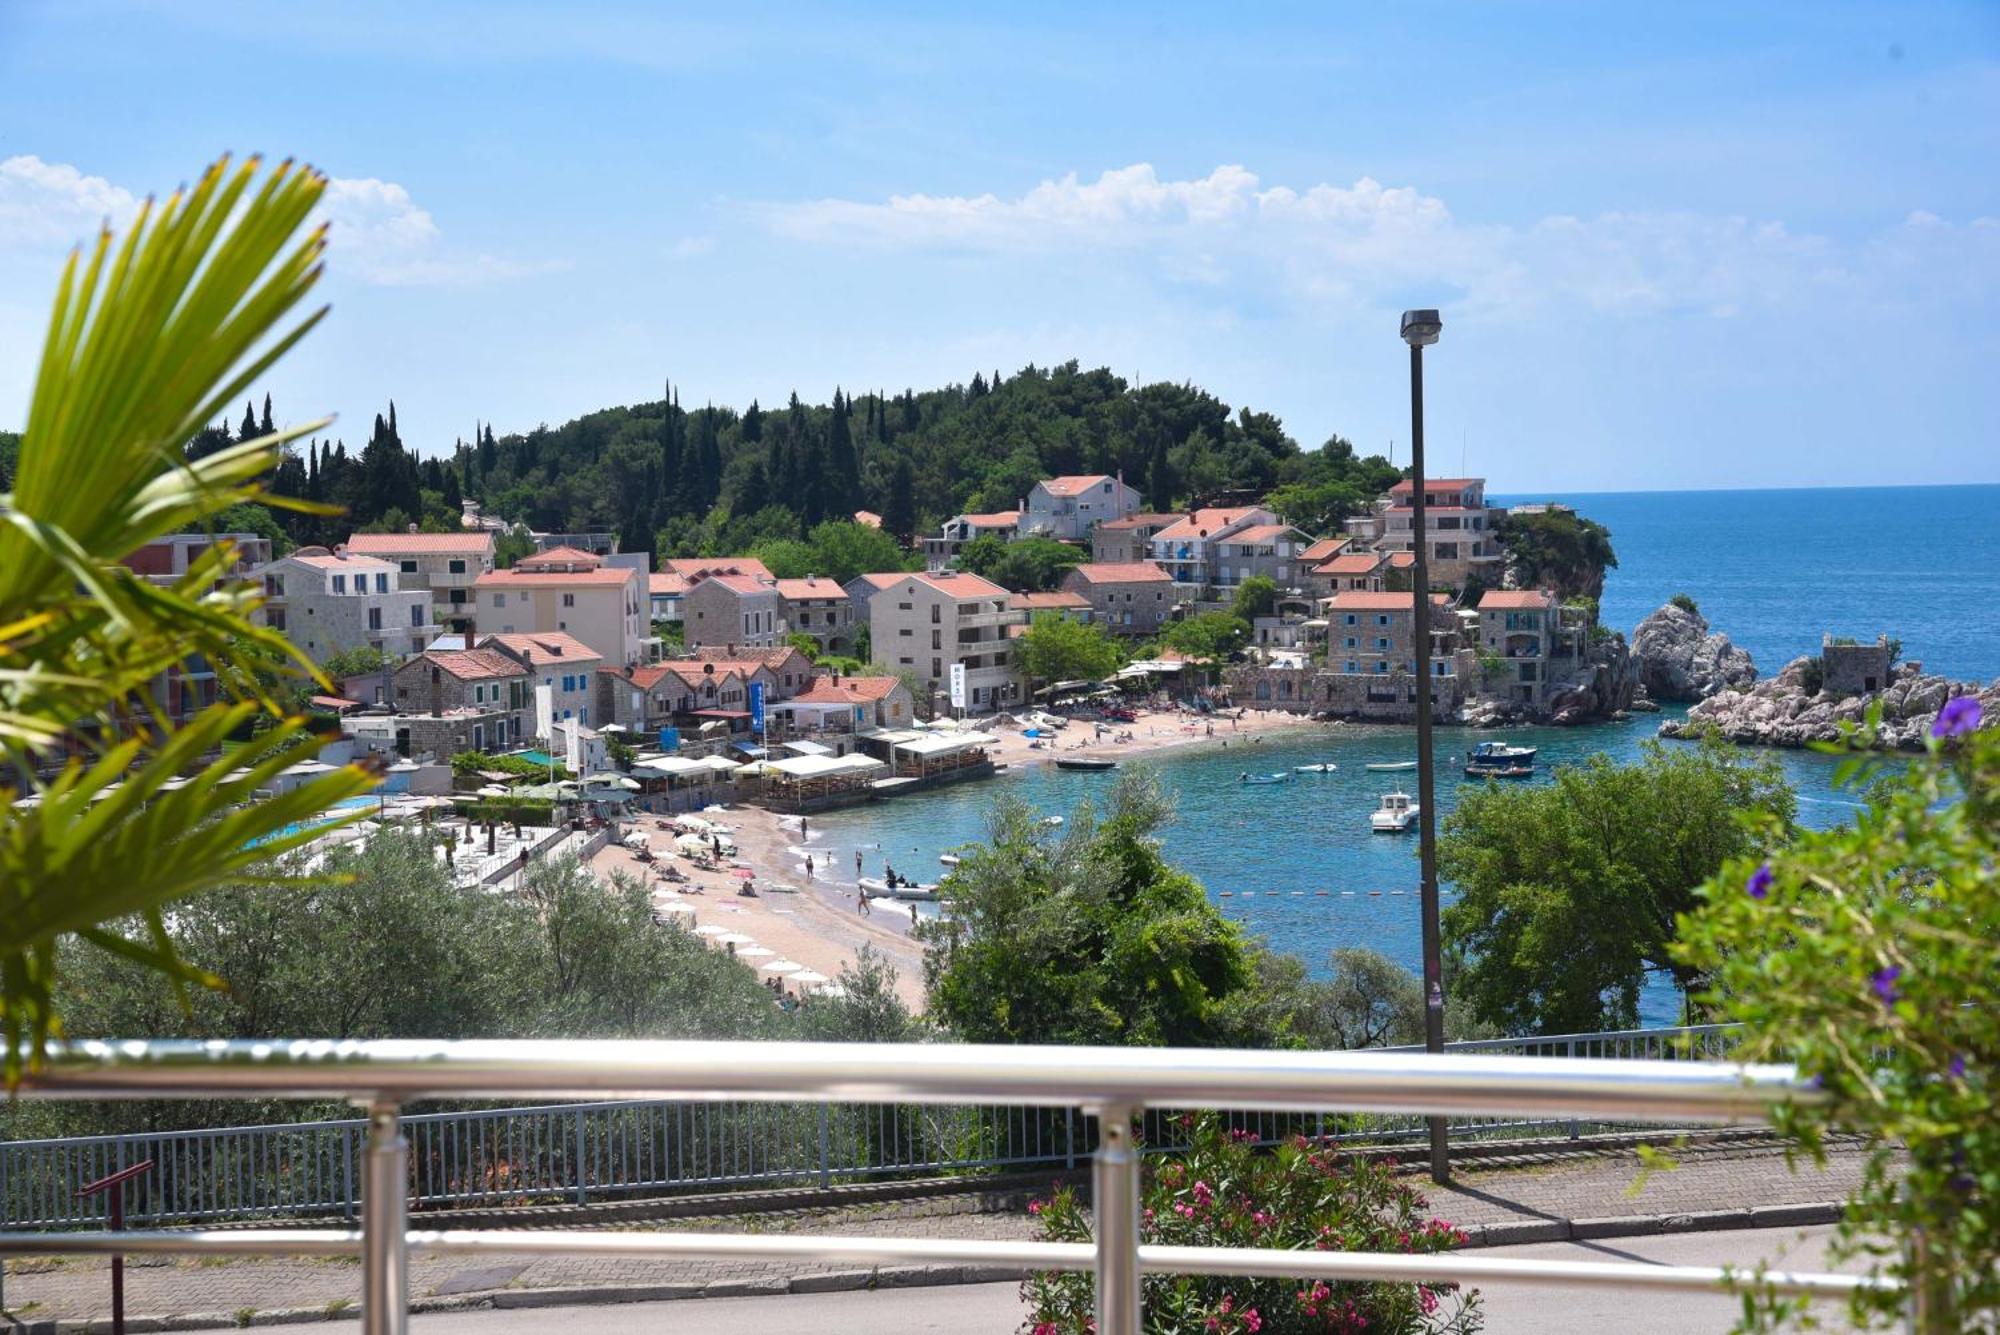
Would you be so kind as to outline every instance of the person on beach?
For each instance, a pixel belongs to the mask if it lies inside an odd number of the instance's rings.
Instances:
[[[872,909],[865,891],[857,890],[857,905],[859,913],[863,916],[872,916]]]
[[[863,855],[861,849],[856,849],[854,856],[855,868],[855,873],[858,880],[863,873]]]
[[[814,877],[814,861],[812,855],[808,854],[805,859],[804,863],[806,879],[810,882]]]

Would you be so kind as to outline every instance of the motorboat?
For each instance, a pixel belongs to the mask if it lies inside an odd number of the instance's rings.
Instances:
[[[936,884],[913,885],[905,883],[895,887],[891,892],[894,898],[900,901],[919,902],[935,902],[938,898],[938,888]]]
[[[1118,762],[1112,759],[1090,758],[1059,758],[1054,761],[1056,769],[1095,772],[1109,771],[1116,768]]]
[[[1239,776],[1239,783],[1246,785],[1264,785],[1284,783],[1290,780],[1292,774],[1281,771],[1268,774],[1253,775],[1246,772]]]
[[[1515,746],[1499,742],[1479,742],[1468,755],[1468,765],[1521,766],[1533,766],[1539,748]]]
[[[1036,710],[1028,715],[1028,722],[1040,731],[1058,731],[1068,727],[1069,718]]]
[[[1398,772],[1414,770],[1418,767],[1418,761],[1409,761],[1381,762],[1372,762],[1365,765],[1366,770],[1374,772]]]
[[[959,855],[950,853],[942,853],[939,857],[940,864],[954,869],[961,864],[961,859]]]
[[[909,901],[928,901],[937,899],[937,887],[936,883],[922,884],[910,882],[899,877],[894,885],[880,877],[862,877],[858,882],[859,890],[869,898],[890,898]]]
[[[1295,766],[1294,771],[1300,773],[1328,773],[1335,772],[1338,768],[1337,764],[1330,762],[1323,762]]]
[[[1474,764],[1464,766],[1464,773],[1468,778],[1483,779],[1497,778],[1516,779],[1531,778],[1535,771],[1531,765]]]
[[[1037,823],[1044,828],[1060,828],[1064,823],[1064,818],[1059,815],[1051,815],[1043,818]]]
[[[1376,833],[1405,833],[1418,821],[1422,808],[1404,792],[1398,790],[1382,796],[1377,809],[1370,816],[1371,830]]]

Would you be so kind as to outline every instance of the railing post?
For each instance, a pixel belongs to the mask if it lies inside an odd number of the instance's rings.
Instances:
[[[409,1144],[402,1132],[398,1104],[386,1100],[369,1104],[367,1140],[363,1155],[362,1242],[362,1335],[407,1335],[407,1259],[406,1244]]]
[[[579,1110],[572,1114],[574,1127],[573,1150],[575,1203],[580,1206],[585,1204],[587,1199],[587,1175],[584,1162],[586,1137],[583,1112]]]
[[[1578,1121],[1573,1118],[1568,1120],[1568,1131],[1569,1139],[1576,1140],[1580,1138],[1580,1129]],[[1566,1051],[1567,1057],[1575,1058],[1575,1038],[1568,1039]]]
[[[820,1164],[819,1180],[822,1188],[830,1186],[830,1132],[828,1106],[823,1102],[817,1106],[818,1120],[819,1160]]]
[[[1093,1162],[1093,1208],[1096,1236],[1095,1292],[1096,1296],[1096,1335],[1139,1335],[1142,1320],[1139,1274],[1136,1251],[1139,1239],[1139,1158],[1132,1141],[1132,1124],[1137,1108],[1116,1103],[1098,1109],[1099,1139]]]

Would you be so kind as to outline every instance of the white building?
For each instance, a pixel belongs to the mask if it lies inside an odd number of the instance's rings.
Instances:
[[[309,546],[270,562],[251,573],[263,583],[266,602],[257,614],[263,623],[281,632],[318,664],[342,651],[365,647],[380,649],[397,660],[422,651],[437,632],[429,590],[401,588],[398,568],[385,560],[349,554],[346,549]]]
[[[397,568],[403,589],[428,589],[433,595],[433,618],[453,633],[464,633],[474,609],[473,587],[478,578],[495,567],[495,539],[492,531],[478,530],[447,533],[426,533],[352,534],[345,545],[348,553],[388,561]]]
[[[657,657],[658,640],[650,632],[648,578],[640,569],[606,566],[600,557],[576,549],[559,548],[519,561],[512,569],[489,572],[475,582],[477,631],[501,634],[563,632],[573,636],[602,657],[606,665],[623,668]]]
[[[1072,542],[1088,541],[1096,523],[1122,519],[1139,512],[1142,503],[1137,492],[1112,475],[1069,475],[1039,481],[1023,501],[1017,530],[1020,537],[1043,537]]]
[[[949,691],[951,668],[956,664],[964,666],[966,682],[965,708],[976,711],[992,710],[1022,700],[1023,682],[1013,658],[1010,627],[1026,623],[1026,612],[1011,608],[1009,591],[974,574],[923,573],[862,575],[847,586],[859,617],[865,615],[871,630],[872,657],[876,664],[908,670],[928,685],[934,696]]]

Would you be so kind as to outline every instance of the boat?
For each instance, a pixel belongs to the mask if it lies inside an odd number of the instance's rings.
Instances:
[[[1056,769],[1096,772],[1107,771],[1117,768],[1117,761],[1112,759],[1084,758],[1059,758],[1054,761]]]
[[[1394,762],[1378,762],[1368,763],[1364,766],[1368,771],[1379,772],[1396,772],[1413,770],[1418,767],[1418,761],[1398,761]]]
[[[1046,828],[1060,828],[1064,823],[1064,818],[1059,815],[1053,815],[1042,818],[1039,822],[1039,825]]]
[[[955,868],[960,865],[961,859],[958,855],[950,853],[945,853],[939,855],[939,862],[943,865],[947,867]]]
[[[859,890],[869,898],[892,898],[900,900],[935,900],[937,896],[937,884],[915,884],[899,879],[895,886],[891,887],[885,879],[877,877],[863,877],[858,882]]]
[[[1533,765],[1539,748],[1514,746],[1503,743],[1489,741],[1478,743],[1468,755],[1468,763],[1474,765]]]
[[[1295,772],[1304,773],[1328,773],[1335,772],[1338,767],[1333,761],[1294,766]]]
[[[1535,771],[1532,766],[1520,765],[1478,764],[1474,763],[1464,766],[1464,772],[1468,778],[1496,778],[1519,779],[1532,777]]]
[[[1376,833],[1405,833],[1418,821],[1422,808],[1406,794],[1399,790],[1383,795],[1377,808],[1370,816],[1371,830]]]
[[[1291,774],[1281,771],[1269,774],[1253,775],[1246,772],[1239,776],[1239,783],[1247,785],[1265,785],[1282,783],[1290,780]]]

